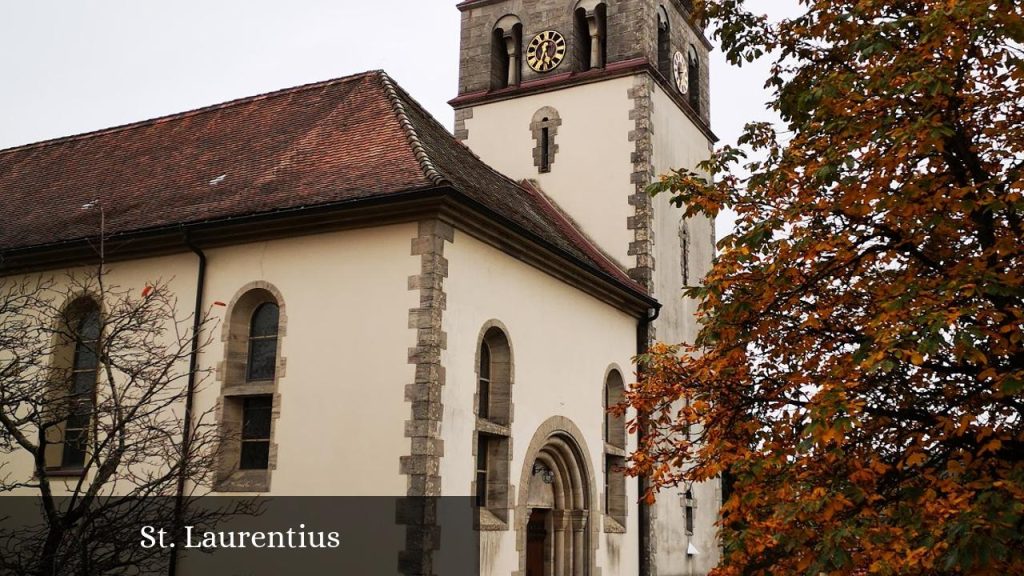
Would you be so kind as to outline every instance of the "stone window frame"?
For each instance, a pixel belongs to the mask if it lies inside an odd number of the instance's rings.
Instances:
[[[602,405],[604,412],[602,437],[604,448],[603,453],[604,457],[603,480],[604,491],[602,505],[604,532],[609,533],[625,533],[628,514],[628,507],[625,472],[627,451],[627,440],[625,416],[614,416],[609,413],[610,408],[625,400],[625,383],[621,368],[614,364],[606,369],[602,389]]]
[[[78,330],[71,328],[92,311],[98,312],[100,320],[100,341],[102,341],[104,324],[104,311],[101,301],[91,293],[83,292],[68,299],[53,326],[52,356],[49,379],[52,384],[51,395],[64,394],[68,388],[73,371],[73,366],[80,342],[73,334]],[[46,430],[43,460],[47,476],[81,476],[85,470],[85,466],[66,466],[63,461],[64,441],[66,418]],[[97,401],[97,383],[93,382],[92,403],[93,417],[91,418],[89,439],[86,448],[86,462],[88,462],[89,448],[96,440],[98,431],[95,412]],[[97,382],[101,365],[98,358],[96,373]],[[54,409],[61,409],[59,405]]]
[[[522,79],[523,53],[523,26],[519,17],[513,14],[509,14],[500,18],[492,28],[491,37],[491,58],[490,89],[497,90],[518,86]]]
[[[477,470],[481,448],[486,450],[486,470],[487,482],[486,505],[482,507],[477,506],[474,527],[481,531],[504,531],[509,529],[510,511],[512,507],[511,467],[512,453],[511,427],[514,417],[512,394],[514,379],[514,354],[508,330],[499,320],[489,320],[482,328],[478,336],[474,364],[474,383],[473,410],[475,421],[472,442],[472,450],[474,471],[470,488],[474,498],[478,493]],[[484,345],[488,346],[490,354],[489,418],[481,418],[479,414],[480,402],[480,380],[481,352]]]
[[[277,468],[278,445],[275,441],[277,424],[281,408],[280,384],[286,373],[287,359],[281,354],[287,334],[287,311],[284,298],[276,287],[264,280],[247,284],[238,291],[227,308],[221,336],[225,356],[217,370],[217,379],[220,383],[220,394],[217,405],[217,417],[221,439],[217,456],[215,490],[219,492],[270,492],[272,472]],[[246,397],[271,396],[272,402],[269,460],[267,469],[240,470],[242,406]],[[247,382],[250,320],[258,307],[269,302],[277,304],[279,313],[275,372],[273,381]]]
[[[554,163],[556,155],[559,150],[556,138],[562,120],[556,108],[545,106],[536,111],[531,121],[530,128],[535,144],[533,151],[534,164],[539,173],[549,173]]]

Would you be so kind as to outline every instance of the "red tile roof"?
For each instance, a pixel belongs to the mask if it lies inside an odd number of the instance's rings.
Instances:
[[[176,225],[197,223],[445,187],[569,257],[639,294],[643,290],[580,234],[539,190],[524,188],[488,167],[453,137],[384,73],[377,71],[289,89],[134,124],[0,151],[0,252],[85,240],[97,234],[96,212],[81,208],[96,199],[103,204],[107,234],[127,234]]]

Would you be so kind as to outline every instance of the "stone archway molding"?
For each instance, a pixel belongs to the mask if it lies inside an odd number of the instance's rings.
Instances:
[[[558,477],[571,479],[574,489],[570,502],[559,498],[557,503],[571,510],[586,505],[586,517],[573,518],[572,523],[576,525],[582,523],[586,538],[584,571],[570,576],[597,576],[596,553],[598,547],[601,515],[597,491],[597,482],[589,448],[579,427],[566,416],[554,416],[542,423],[534,434],[527,449],[518,486],[514,517],[518,558],[518,569],[512,576],[522,576],[526,573],[527,551],[527,525],[531,514],[528,507],[530,483],[535,462],[540,461],[551,469],[558,468]],[[560,456],[554,459],[553,454]]]

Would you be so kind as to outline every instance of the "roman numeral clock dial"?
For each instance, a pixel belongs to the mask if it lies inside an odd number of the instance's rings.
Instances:
[[[558,67],[564,58],[567,50],[566,40],[559,32],[549,30],[537,34],[530,43],[527,50],[527,63],[532,70],[541,73],[548,72]]]

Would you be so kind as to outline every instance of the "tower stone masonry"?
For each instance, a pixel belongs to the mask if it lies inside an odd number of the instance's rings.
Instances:
[[[616,263],[664,305],[647,338],[670,342],[692,341],[696,334],[697,303],[680,295],[685,282],[696,283],[708,272],[714,253],[714,222],[701,217],[683,221],[680,209],[671,206],[666,197],[650,198],[645,189],[659,175],[676,168],[695,169],[709,154],[716,139],[710,128],[709,43],[686,2],[675,0],[468,0],[458,5],[462,16],[459,93],[454,100],[456,137],[494,168],[515,180],[529,180],[546,193]],[[643,572],[662,575],[703,574],[716,564],[720,553],[714,525],[721,500],[720,484],[716,482],[661,493],[655,506],[638,512]],[[549,69],[536,69],[531,63],[533,39],[552,31],[565,40],[565,55]]]

